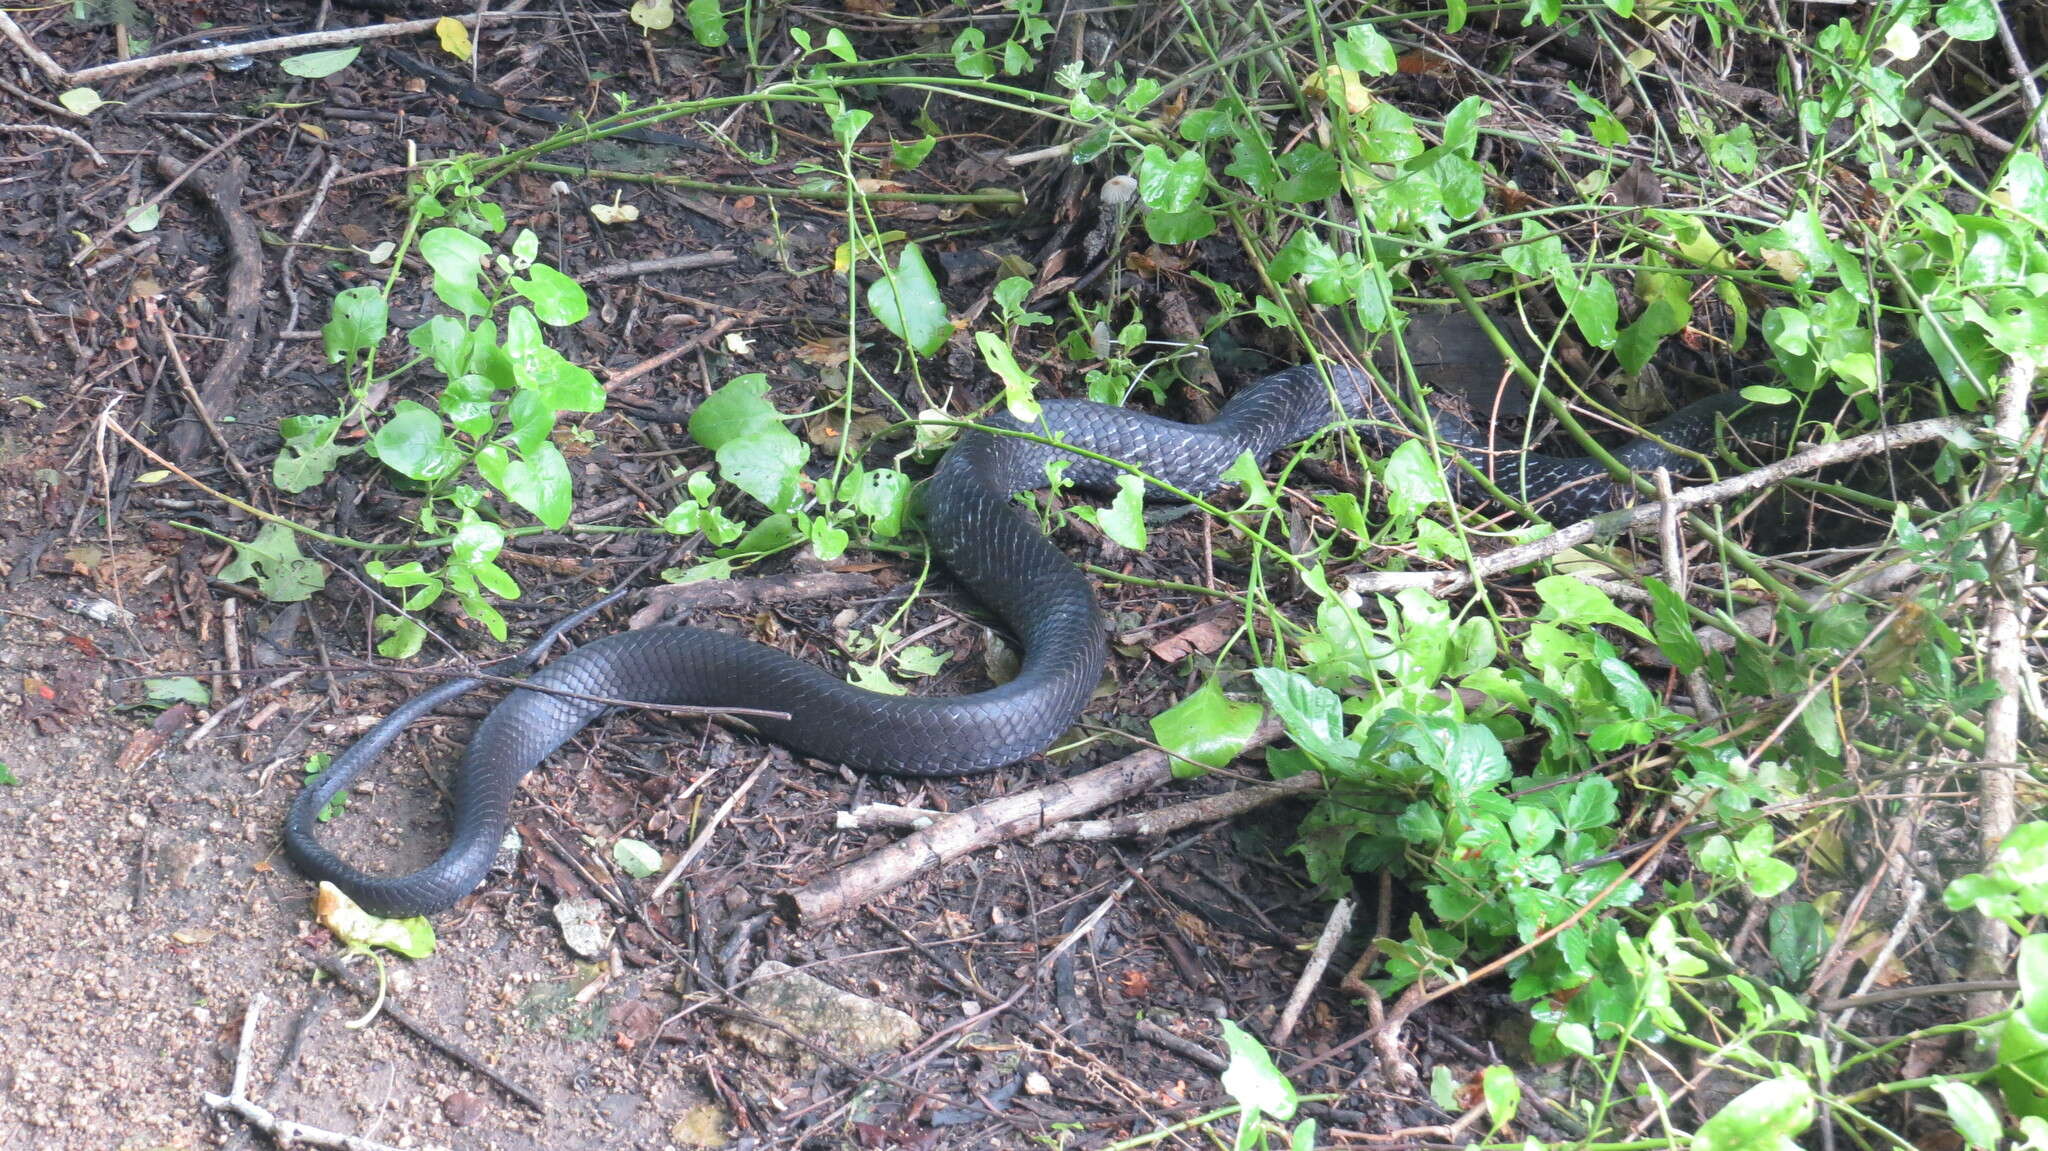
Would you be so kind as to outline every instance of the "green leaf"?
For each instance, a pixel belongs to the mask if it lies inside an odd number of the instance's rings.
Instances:
[[[1269,1054],[1254,1038],[1226,1019],[1218,1021],[1232,1058],[1220,1078],[1223,1089],[1249,1112],[1256,1112],[1284,1122],[1293,1116],[1298,1106],[1298,1095],[1293,1085],[1278,1071]]]
[[[509,281],[513,290],[533,304],[535,313],[541,321],[552,326],[568,326],[579,322],[587,317],[589,309],[587,294],[577,281],[549,265],[536,263],[530,267],[526,278],[514,277]]]
[[[1947,34],[1959,40],[1972,41],[1988,40],[1996,34],[1998,26],[1996,0],[1946,0],[1936,13],[1936,23]]]
[[[2048,934],[2034,933],[2021,938],[2016,968],[2020,988],[2018,1000],[2019,1006],[2034,1028],[2048,1033]]]
[[[860,135],[873,120],[873,113],[863,109],[844,109],[832,117],[831,128],[833,136],[843,149],[851,149]]]
[[[1148,534],[1143,518],[1145,482],[1141,477],[1123,473],[1116,478],[1118,492],[1109,506],[1100,509],[1089,507],[1075,508],[1076,514],[1095,524],[1112,540],[1121,546],[1137,551],[1143,551],[1148,542]]]
[[[770,388],[766,374],[751,373],[736,377],[707,397],[692,414],[688,424],[689,434],[702,446],[715,451],[729,442],[767,430],[783,428],[782,416],[766,398]]]
[[[901,675],[913,677],[923,677],[937,674],[949,656],[922,644],[914,644],[903,648],[896,653],[895,659],[897,671]]]
[[[1199,208],[1183,212],[1152,211],[1143,217],[1148,236],[1156,243],[1167,245],[1189,243],[1204,238],[1214,233],[1217,227],[1217,217],[1207,209]]]
[[[473,438],[482,438],[494,425],[494,399],[497,393],[496,388],[488,378],[474,373],[452,377],[438,397],[438,409],[457,430]]]
[[[462,466],[464,455],[445,435],[441,418],[437,413],[413,401],[403,400],[394,405],[394,413],[371,438],[370,447],[373,455],[388,467],[414,480],[430,483],[449,477]]]
[[[548,345],[534,313],[524,306],[514,306],[509,311],[503,348],[510,361],[514,378],[518,385],[535,393],[550,411],[594,412],[603,410],[606,398],[603,388],[589,370],[572,363]]]
[[[2000,1117],[1982,1092],[1970,1084],[1946,1080],[1932,1084],[1933,1088],[1941,1097],[1956,1130],[1970,1147],[1983,1151],[1994,1151],[1999,1146],[2003,1129]]]
[[[685,6],[685,14],[693,36],[699,45],[714,49],[723,47],[729,40],[719,0],[688,0]]]
[[[1341,186],[1341,167],[1337,158],[1316,144],[1304,143],[1291,152],[1274,158],[1282,178],[1272,188],[1272,196],[1291,203],[1305,203],[1324,199],[1336,193]]]
[[[1408,438],[1389,454],[1382,468],[1382,479],[1386,486],[1390,514],[1396,521],[1407,522],[1433,506],[1451,503],[1451,493],[1442,468],[1423,441]]]
[[[195,677],[187,676],[150,677],[143,681],[145,696],[150,703],[160,707],[168,707],[181,702],[188,703],[196,707],[204,707],[210,704],[212,697],[211,691]]]
[[[929,356],[942,349],[954,330],[935,279],[918,245],[913,243],[904,245],[895,270],[884,269],[883,275],[869,285],[867,298],[870,309],[881,323],[920,355]]]
[[[378,613],[373,622],[377,633],[384,637],[376,645],[377,653],[387,658],[400,660],[410,658],[421,650],[428,635],[424,627],[407,617],[385,613]]]
[[[462,321],[451,315],[437,314],[408,332],[406,337],[408,345],[427,355],[438,372],[445,377],[453,378],[466,372],[471,355],[471,332]]]
[[[355,61],[361,50],[359,46],[310,52],[283,58],[278,65],[281,70],[290,75],[304,79],[323,79],[344,69]]]
[[[21,782],[9,764],[4,761],[0,761],[0,786],[16,787],[21,786]]]
[[[489,253],[489,246],[482,240],[457,228],[443,226],[432,229],[421,235],[418,252],[434,271],[433,290],[443,303],[472,318],[487,315],[491,309],[491,303],[479,287],[483,264]]]
[[[1605,275],[1597,271],[1588,271],[1584,279],[1569,288],[1560,280],[1559,290],[1566,298],[1568,312],[1589,344],[1604,349],[1613,347],[1618,338],[1618,302],[1615,288]]]
[[[1552,575],[1536,582],[1535,590],[1547,607],[1543,617],[1587,631],[1597,624],[1609,624],[1621,628],[1647,641],[1653,639],[1651,631],[1639,620],[1618,608],[1604,592],[1570,575]]]
[[[281,524],[265,523],[251,542],[235,544],[235,558],[219,572],[219,578],[230,583],[254,579],[258,589],[267,599],[277,603],[299,602],[308,599],[326,584],[326,569],[318,562],[300,553],[296,532]]]
[[[1700,1127],[1693,1140],[1692,1151],[1797,1151],[1794,1137],[1810,1126],[1815,1112],[1812,1086],[1803,1077],[1789,1075],[1757,1084],[1736,1097]]]
[[[1201,775],[1201,768],[1218,769],[1232,762],[1242,751],[1258,727],[1264,712],[1257,704],[1228,700],[1217,681],[1212,678],[1183,700],[1151,719],[1150,726],[1156,741],[1176,758],[1172,768],[1177,779]]]
[[[88,87],[76,87],[58,94],[57,100],[67,110],[80,117],[88,116],[108,103],[95,89]]]
[[[1652,601],[1652,636],[1657,647],[1681,674],[1688,675],[1704,665],[1705,653],[1693,629],[1684,602],[1670,585],[1654,576],[1644,577],[1644,583]]]
[[[1343,770],[1353,768],[1359,756],[1361,746],[1345,734],[1346,722],[1340,700],[1333,692],[1314,683],[1298,673],[1270,666],[1253,669],[1252,674],[1297,745],[1317,759],[1326,769]]]
[[[1997,1059],[1997,1078],[2006,1107],[2015,1115],[2040,1119],[2048,1118],[2048,1032],[2034,1027],[2023,1013],[2009,1016],[2000,1032]]]
[[[545,441],[521,457],[515,458],[500,444],[487,445],[474,457],[478,472],[491,484],[550,528],[558,530],[565,526],[573,509],[573,479],[565,459],[553,443]]]
[[[785,512],[793,509],[801,494],[802,469],[809,457],[809,450],[802,441],[779,425],[774,429],[726,442],[715,453],[721,476],[757,500],[772,511]]]
[[[635,878],[647,878],[662,870],[662,852],[639,839],[622,838],[613,844],[612,855],[614,862],[629,875]]]
[[[1206,196],[1207,165],[1199,151],[1191,149],[1183,150],[1179,156],[1170,158],[1159,145],[1146,145],[1136,166],[1140,199],[1155,212],[1184,213],[1200,208]]]
[[[666,31],[674,25],[674,10],[671,0],[635,0],[628,8],[628,18],[636,25],[648,32]]]
[[[870,520],[874,533],[884,539],[892,538],[900,532],[908,509],[912,485],[908,476],[894,469],[883,468],[863,471],[853,489],[851,499],[856,510]]]
[[[1497,1132],[1512,1122],[1517,1113],[1522,1095],[1521,1087],[1512,1069],[1501,1065],[1490,1065],[1482,1073],[1482,1091],[1493,1131]]]
[[[328,363],[335,363],[348,356],[371,351],[382,341],[388,329],[388,309],[381,289],[369,285],[337,292],[332,304],[329,322],[321,328]]]
[[[1788,984],[1799,983],[1812,973],[1824,950],[1826,940],[1823,919],[1811,903],[1799,902],[1775,907],[1770,913],[1768,927],[1769,950]]]
[[[1398,69],[1398,59],[1392,44],[1373,25],[1360,23],[1348,28],[1344,39],[1335,43],[1335,55],[1337,62],[1343,66],[1370,75],[1386,76],[1395,74]]]
[[[396,920],[380,918],[364,911],[331,883],[323,881],[318,886],[316,905],[319,920],[341,941],[359,950],[383,948],[417,959],[431,955],[436,944],[431,924],[423,916]]]
[[[1032,394],[1036,381],[1017,361],[1009,344],[993,332],[977,331],[974,339],[986,365],[996,374],[1003,384],[1006,411],[1021,424],[1032,425],[1038,421],[1041,409]]]
[[[892,142],[891,156],[896,166],[906,170],[915,170],[926,159],[937,143],[937,137],[928,133],[919,140],[908,142]]]
[[[273,482],[282,490],[291,494],[298,494],[324,481],[340,458],[352,453],[354,449],[340,446],[334,440],[341,424],[338,416],[293,416],[280,421],[279,430],[285,445],[273,462]]]

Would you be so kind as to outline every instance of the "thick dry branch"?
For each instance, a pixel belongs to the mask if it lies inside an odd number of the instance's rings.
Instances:
[[[1091,812],[1171,781],[1171,758],[1164,752],[1146,749],[1091,771],[1026,792],[990,801],[951,816],[856,861],[810,885],[777,896],[785,917],[814,925],[841,918],[918,875],[988,846],[1017,839],[1034,831]],[[1245,749],[1263,747],[1282,734],[1280,721],[1270,718],[1261,723]]]
[[[1797,475],[1931,441],[1970,433],[1976,421],[1961,417],[1941,417],[1899,425],[1832,443],[1818,445],[1736,477],[1683,490],[1669,502],[1681,514],[1724,503]],[[1644,503],[1589,518],[1536,541],[1479,557],[1464,571],[1367,573],[1347,580],[1349,589],[1359,594],[1384,593],[1407,587],[1424,587],[1441,596],[1556,555],[1590,541],[1654,523],[1665,514],[1665,501]]]
[[[209,208],[223,231],[228,258],[224,276],[226,329],[221,333],[221,348],[206,376],[190,395],[195,409],[190,419],[172,426],[169,436],[169,456],[182,464],[194,460],[209,434],[237,472],[241,473],[215,423],[213,413],[231,412],[243,373],[252,358],[262,303],[261,288],[265,281],[259,231],[255,221],[240,204],[248,166],[237,157],[217,178],[185,169],[170,157],[158,156],[158,172],[168,183],[183,180],[186,191]]]

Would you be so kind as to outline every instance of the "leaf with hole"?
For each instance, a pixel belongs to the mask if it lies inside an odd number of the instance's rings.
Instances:
[[[318,561],[307,557],[300,551],[296,532],[281,524],[267,522],[250,542],[235,544],[235,558],[218,573],[221,580],[232,583],[253,579],[259,592],[275,604],[305,601],[325,586],[327,570]]]

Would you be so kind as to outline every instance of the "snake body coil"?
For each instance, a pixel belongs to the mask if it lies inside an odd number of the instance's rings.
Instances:
[[[1035,754],[1070,727],[1095,689],[1107,657],[1104,628],[1090,583],[1013,504],[1014,494],[1044,485],[1048,461],[1065,458],[1068,479],[1092,489],[1113,487],[1120,468],[1028,439],[976,431],[963,437],[940,463],[925,492],[925,527],[933,552],[1019,640],[1025,654],[1017,678],[985,692],[953,697],[902,697],[867,692],[772,648],[700,628],[662,627],[611,635],[584,645],[536,672],[530,684],[584,695],[657,704],[774,709],[790,718],[751,721],[767,737],[806,754],[863,770],[913,776],[953,776],[984,772]],[[313,837],[318,814],[412,718],[467,687],[458,682],[411,702],[341,755],[295,799],[284,828],[283,845],[302,875],[333,882],[367,910],[391,917],[443,910],[481,884],[509,826],[514,789],[524,775],[606,709],[605,705],[538,691],[514,690],[476,728],[455,776],[452,842],[438,859],[409,875],[377,876],[352,867]],[[1182,491],[1204,493],[1220,485],[1222,472],[1245,451],[1259,458],[1351,417],[1367,445],[1384,452],[1405,438],[1398,415],[1361,372],[1300,366],[1264,378],[1238,392],[1211,423],[1189,425],[1084,401],[1048,401],[1034,433],[1124,462]],[[1436,437],[1555,523],[1569,523],[1633,501],[1633,492],[1589,459],[1486,452],[1476,429],[1439,414]],[[1653,429],[1662,440],[1690,448],[1711,442],[1716,416],[1734,410],[1732,398],[1719,398],[1685,409]],[[1616,451],[1632,469],[1684,468],[1685,459],[1647,437]],[[1454,465],[1447,470],[1461,501],[1476,500],[1478,485]]]

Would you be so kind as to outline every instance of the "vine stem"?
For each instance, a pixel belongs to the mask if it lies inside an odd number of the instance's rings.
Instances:
[[[402,543],[381,543],[334,535],[268,511],[219,490],[197,479],[138,440],[109,415],[104,421],[106,427],[149,459],[207,495],[267,523],[275,524],[329,545],[382,553],[394,553],[416,548],[446,546],[454,542],[454,536],[442,536]],[[558,530],[588,534],[630,534],[655,530],[636,526],[582,524],[570,522]],[[540,524],[504,529],[505,537],[510,540],[556,530]],[[205,531],[193,525],[172,521],[177,526],[188,530]]]

